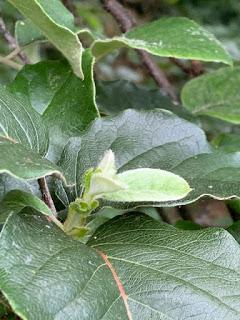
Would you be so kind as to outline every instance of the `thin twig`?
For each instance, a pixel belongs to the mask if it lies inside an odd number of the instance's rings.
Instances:
[[[0,19],[0,33],[2,33],[2,34],[7,42],[8,42],[9,48],[13,50],[18,49],[19,49],[16,39],[15,39],[7,28],[5,23],[1,16]],[[29,63],[28,62],[28,60],[25,54],[19,50],[18,54],[17,54],[21,61],[25,64]]]
[[[149,53],[143,50],[138,50],[138,53],[141,58],[143,63],[148,70],[150,74],[155,81],[159,86],[164,88],[165,90],[173,100],[175,103],[178,100],[174,89],[170,83],[162,70],[158,67],[153,59]]]
[[[189,75],[190,73],[191,75],[191,67],[190,67],[181,61],[181,60],[174,58],[173,59],[172,57],[168,59],[177,66],[185,73]]]
[[[52,198],[50,193],[45,177],[38,179],[38,183],[40,188],[40,190],[42,194],[42,198],[46,205],[50,208],[54,215],[56,215],[56,209]]]
[[[192,60],[191,62],[191,66],[189,66],[184,63],[180,60],[175,58],[170,58],[169,60],[179,67],[183,72],[187,74],[191,77],[196,77],[204,73],[204,68],[201,62],[196,60]]]
[[[21,70],[22,67],[23,66],[9,59],[7,58],[9,57],[4,57],[0,55],[0,63],[2,63],[12,68],[17,70]]]
[[[17,45],[15,38],[12,36],[10,32],[7,28],[3,19],[2,18],[1,16],[0,19],[0,31],[3,35],[6,41],[8,42],[10,49],[16,49]]]
[[[178,100],[177,96],[173,87],[170,83],[166,76],[156,63],[151,55],[147,52],[143,50],[136,50],[141,58],[144,65],[147,69],[149,73],[158,85],[164,89],[168,95],[172,98],[174,102],[177,102]],[[128,12],[120,3],[115,0],[101,0],[104,7],[114,17],[118,23],[122,32],[124,33],[128,31],[136,25],[136,23],[133,18]]]

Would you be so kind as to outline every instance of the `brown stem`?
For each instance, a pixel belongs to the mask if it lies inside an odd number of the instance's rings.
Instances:
[[[182,62],[178,59],[174,58],[170,58],[169,60],[180,68],[183,72],[187,74],[191,77],[196,77],[204,73],[204,68],[201,62],[196,60],[192,60],[191,62],[191,66],[189,66]]]
[[[124,33],[128,31],[136,25],[135,21],[133,19],[129,14],[127,10],[118,2],[115,0],[101,0],[102,3],[104,7],[115,19],[117,21],[122,32]]]
[[[0,16],[0,32],[8,43],[9,47],[9,48],[14,50],[18,48],[18,45],[15,38],[14,38],[10,32],[7,28],[3,19]],[[17,55],[24,64],[27,64],[28,62],[28,60],[25,54],[19,51]]]
[[[42,199],[49,208],[50,208],[54,215],[56,215],[56,209],[50,193],[47,183],[45,178],[43,177],[38,179],[38,183],[40,188],[40,190],[42,194]]]
[[[191,75],[191,67],[190,67],[178,59],[174,58],[169,58],[169,60],[177,66],[185,73],[189,75],[190,73]]]
[[[144,65],[147,69],[149,73],[158,85],[164,89],[168,95],[172,98],[175,103],[178,99],[174,89],[167,78],[163,71],[159,67],[156,63],[151,55],[147,52],[143,50],[136,50],[138,53]],[[123,6],[116,0],[101,0],[104,7],[114,17],[118,23],[122,32],[124,33],[128,31],[137,24],[136,23],[133,18]]]
[[[199,76],[200,75],[204,73],[205,71],[203,66],[201,62],[196,60],[193,60],[191,63],[191,73],[193,77]]]
[[[173,100],[175,102],[179,101],[178,100],[174,89],[168,80],[164,73],[156,64],[151,55],[147,52],[143,50],[137,50],[138,53],[141,58],[144,65],[147,69],[149,73],[155,81],[159,86],[164,88],[164,89]]]

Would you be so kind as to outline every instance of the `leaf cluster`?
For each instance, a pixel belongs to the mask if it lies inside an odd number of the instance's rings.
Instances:
[[[92,5],[76,4],[75,17],[83,13],[83,23],[77,26],[73,14],[58,0],[7,0],[12,6],[4,8],[6,15],[15,10],[22,15],[15,24],[16,56],[20,48],[30,63],[23,66],[9,55],[0,61],[9,67],[17,64],[20,69],[13,80],[0,88],[0,222],[2,230],[0,237],[0,289],[16,315],[27,320],[151,319],[156,320],[185,319],[238,320],[240,316],[240,273],[239,222],[235,223],[226,230],[219,228],[204,228],[186,220],[173,226],[162,222],[158,210],[197,203],[197,199],[206,198],[228,201],[232,210],[239,213],[240,183],[239,95],[240,73],[237,60],[210,31],[191,19],[177,16],[165,17],[137,26],[125,33],[109,37],[103,31],[100,8],[96,15]],[[148,75],[141,85],[122,79],[107,78],[106,66],[119,53],[130,57],[132,65],[139,64],[133,50],[142,50],[156,57],[157,67],[170,58],[186,71],[199,60],[205,65],[204,74],[186,81],[187,74],[176,85],[180,98],[177,104],[160,89],[151,85]],[[169,12],[195,11],[193,1],[166,1]],[[49,57],[49,49],[62,59],[41,59],[40,48]],[[225,24],[219,15],[215,22]],[[208,8],[211,12],[213,4],[210,0]],[[137,74],[128,71],[128,78]],[[8,312],[4,305],[2,315]]]

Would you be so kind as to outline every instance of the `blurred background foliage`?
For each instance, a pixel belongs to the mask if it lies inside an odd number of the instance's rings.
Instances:
[[[240,15],[240,2],[237,0],[131,0],[119,0],[123,5],[129,9],[139,25],[165,16],[184,16],[194,20],[213,33],[223,44],[236,60],[240,60],[240,39],[239,35]],[[144,82],[153,85],[152,81],[145,73],[139,62],[135,51],[123,49],[121,51],[109,55],[99,63],[96,69],[96,76],[101,79],[105,80],[124,79],[140,83]],[[86,27],[100,35],[104,33],[109,36],[113,36],[119,33],[119,29],[113,18],[102,8],[101,1],[95,0],[73,0],[75,7],[77,17],[76,24],[80,27]],[[159,58],[157,60],[162,69],[167,73],[170,80],[177,87],[181,88],[182,85],[189,77],[178,67],[167,59]],[[37,62],[43,59],[57,59],[61,58],[59,52],[47,44],[43,45],[36,44],[28,48],[28,54],[31,54],[30,62]],[[15,22],[20,18],[20,14],[5,0],[0,0],[0,11],[9,30],[14,34],[14,30]],[[1,74],[0,79],[0,83],[7,83],[13,78],[16,72],[1,65],[0,70]],[[8,53],[9,49],[5,40],[0,35],[0,54],[4,55]],[[219,66],[215,64],[206,64],[207,69],[218,68]],[[68,7],[70,2],[66,0],[62,2]]]

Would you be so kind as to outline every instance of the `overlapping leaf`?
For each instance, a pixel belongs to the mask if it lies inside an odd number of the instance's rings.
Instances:
[[[74,134],[86,128],[90,122],[98,116],[98,111],[95,102],[95,85],[93,79],[93,64],[94,60],[90,52],[86,50],[83,56],[83,64],[85,79],[80,81],[72,72],[70,68],[64,62],[54,61],[45,61],[32,65],[25,66],[18,74],[15,80],[11,83],[10,88],[12,93],[25,101],[40,113],[43,114],[44,120],[51,126],[57,126],[65,133],[69,135]]]
[[[58,50],[60,50],[70,63],[76,75],[83,79],[82,62],[82,51],[83,51],[81,43],[78,38],[74,23],[74,19],[72,15],[59,0],[28,0],[24,1],[20,0],[9,0],[9,2],[15,6],[18,10],[36,26],[46,37],[50,41],[55,45]]]
[[[212,320],[238,320],[240,315],[240,304],[237,298],[240,293],[239,279],[240,257],[239,245],[226,230],[215,229],[184,231],[153,220],[144,216],[132,215],[111,221],[99,229],[92,238],[87,246],[71,239],[39,217],[22,214],[11,216],[1,233],[0,252],[0,287],[16,313],[26,320],[64,320],[69,317],[73,320],[107,319],[175,319],[190,318]]]
[[[76,185],[73,198],[81,192],[82,175],[88,168],[96,166],[106,150],[110,148],[114,151],[119,172],[139,168],[157,168],[170,171],[184,178],[193,190],[185,199],[172,202],[160,203],[160,205],[170,206],[192,202],[204,195],[209,195],[219,199],[231,198],[235,196],[240,197],[240,175],[240,152],[231,153],[221,152],[210,149],[203,133],[198,127],[166,111],[157,109],[152,111],[140,111],[128,110],[117,116],[95,121],[85,134],[80,137],[71,139],[65,148],[60,163],[71,185]],[[113,205],[118,207],[121,205],[116,203]]]
[[[13,190],[8,193],[7,193],[3,199],[0,203],[0,223],[5,222],[5,220],[11,213],[15,214],[20,212],[21,211],[25,208],[30,208],[35,210],[36,211],[40,212],[45,215],[52,216],[53,214],[47,205],[41,200],[37,197],[30,193],[24,191],[18,190]]]
[[[212,34],[207,31],[194,22],[186,18],[176,17],[170,18],[162,18],[151,23],[133,29],[121,36],[110,39],[102,40],[96,40],[92,47],[93,54],[97,56],[101,56],[112,50],[125,46],[137,49],[143,49],[157,56],[170,57],[189,59],[195,59],[205,61],[209,61],[222,62],[228,64],[232,64],[232,60],[230,56]]]
[[[71,185],[76,185],[76,194],[80,194],[80,187],[83,175],[86,170],[97,165],[106,150],[111,149],[115,154],[117,167],[120,172],[137,168],[158,168],[171,171],[176,166],[186,159],[201,153],[210,151],[208,144],[202,131],[196,126],[178,117],[167,111],[157,109],[152,111],[142,111],[128,110],[122,113],[117,116],[96,120],[85,133],[80,137],[72,138],[67,145],[63,153],[60,165],[63,169]]]
[[[41,157],[46,154],[48,147],[48,133],[40,116],[29,104],[20,102],[7,90],[3,88],[0,88],[0,108],[1,112],[0,127],[0,173],[7,173],[14,177],[22,179],[36,179],[53,173],[61,175],[60,168],[49,161]]]
[[[59,167],[46,159],[42,158],[39,154],[28,149],[22,145],[8,140],[8,139],[0,137],[0,155],[1,153],[0,162],[0,173],[6,173],[16,178],[27,180],[38,179],[38,178],[53,174],[62,177],[61,170]]]
[[[73,74],[71,70],[64,62],[52,61],[46,61],[33,65],[25,66],[19,73],[16,78],[10,86],[10,90],[17,96],[27,104],[31,106],[43,115],[43,122],[49,128],[50,132],[51,156],[48,156],[52,159],[56,159],[61,151],[67,140],[70,136],[77,135],[87,127],[92,120],[99,116],[98,110],[95,103],[95,86],[93,78],[93,64],[94,60],[90,52],[86,50],[83,55],[83,70],[85,75],[85,79],[81,80]]]
[[[215,151],[215,152],[208,154],[203,154],[187,159],[173,169],[173,172],[180,175],[187,180],[193,189],[191,193],[182,203],[192,202],[204,195],[210,195],[218,199],[224,199],[236,197],[240,197],[240,176],[239,172],[240,166],[240,152],[229,153]]]
[[[39,192],[39,188],[38,184],[36,188],[35,188],[31,185],[28,182],[28,181],[16,179],[13,177],[7,174],[1,174],[0,177],[0,201],[2,200],[7,193],[13,190],[17,189],[22,190],[26,192],[32,192],[36,194],[38,190]]]
[[[115,49],[125,46],[136,49],[143,49],[157,56],[182,58],[187,59],[194,59],[206,61],[222,62],[228,64],[232,64],[232,60],[230,56],[212,34],[208,32],[194,22],[186,18],[172,17],[174,18],[164,18],[142,26],[133,29],[121,36],[110,39],[96,39],[92,46],[92,51],[95,56],[99,57]],[[43,34],[63,53],[70,62],[75,72],[78,76],[83,77],[82,67],[81,69],[82,48],[81,44],[77,36],[77,32],[74,26],[72,15],[56,0],[51,5],[45,0],[28,0],[28,2],[23,4],[18,0],[8,0],[13,4],[40,29]],[[20,34],[21,42],[27,44],[31,38],[38,40],[41,39],[41,34],[34,28],[32,33],[26,32],[24,36],[25,26],[19,24],[16,29],[18,34]],[[61,13],[61,17],[55,13],[57,7]]]

